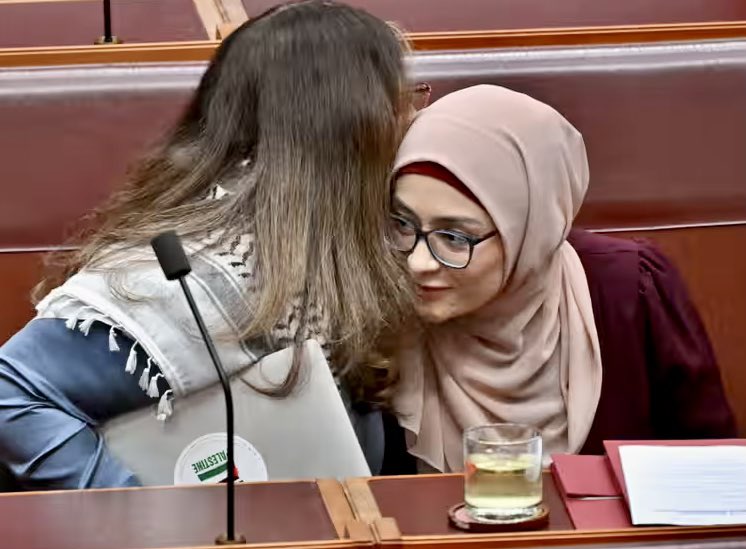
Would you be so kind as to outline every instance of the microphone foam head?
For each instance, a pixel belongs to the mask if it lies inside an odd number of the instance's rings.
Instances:
[[[168,280],[175,280],[186,276],[191,270],[190,264],[182,246],[180,239],[175,231],[167,231],[157,236],[151,240],[151,244],[163,272]]]

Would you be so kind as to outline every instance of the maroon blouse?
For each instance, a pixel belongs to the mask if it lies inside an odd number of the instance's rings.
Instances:
[[[601,395],[592,427],[582,451],[586,454],[604,454],[602,441],[618,439],[684,439],[737,437],[737,431],[733,415],[725,396],[715,356],[701,320],[676,269],[665,256],[647,241],[619,239],[573,229],[568,239],[577,252],[586,271],[602,356],[603,372]],[[386,444],[383,474],[402,474],[415,472],[414,460],[407,454],[402,431],[394,417],[386,416],[385,421]]]
[[[647,241],[618,239],[575,230],[568,239],[578,253],[587,275],[602,356],[603,378],[601,395],[594,421],[582,453],[603,454],[602,441],[612,439],[669,439],[722,438],[738,436],[735,421],[724,392],[715,356],[701,320],[676,269],[665,256]]]

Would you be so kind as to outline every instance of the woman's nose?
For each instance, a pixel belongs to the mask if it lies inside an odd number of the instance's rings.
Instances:
[[[408,257],[408,264],[410,271],[414,274],[419,274],[437,271],[440,267],[440,263],[434,258],[430,251],[424,238],[421,238],[417,243],[414,249]]]

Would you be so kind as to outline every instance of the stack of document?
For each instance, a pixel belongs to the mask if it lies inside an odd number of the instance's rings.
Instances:
[[[677,446],[625,445],[621,443],[618,448],[632,521],[636,525],[723,525],[746,524],[746,446]]]

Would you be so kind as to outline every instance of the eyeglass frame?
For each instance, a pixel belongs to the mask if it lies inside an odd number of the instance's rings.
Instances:
[[[409,87],[410,98],[415,109],[416,110],[420,110],[427,107],[429,104],[432,89],[430,84],[426,82],[419,82]]]
[[[415,241],[409,250],[401,250],[393,246],[397,251],[408,256],[412,254],[417,247],[420,241],[424,239],[427,248],[430,254],[438,263],[447,268],[461,270],[468,267],[472,259],[475,246],[499,234],[499,231],[496,229],[480,237],[477,237],[446,229],[433,229],[425,231],[405,218],[397,215],[389,215],[390,219],[402,221],[410,225],[414,230]],[[453,236],[465,239],[469,246],[469,255],[466,263],[462,266],[458,266],[450,264],[436,254],[433,249],[429,241],[429,235],[438,233]]]

